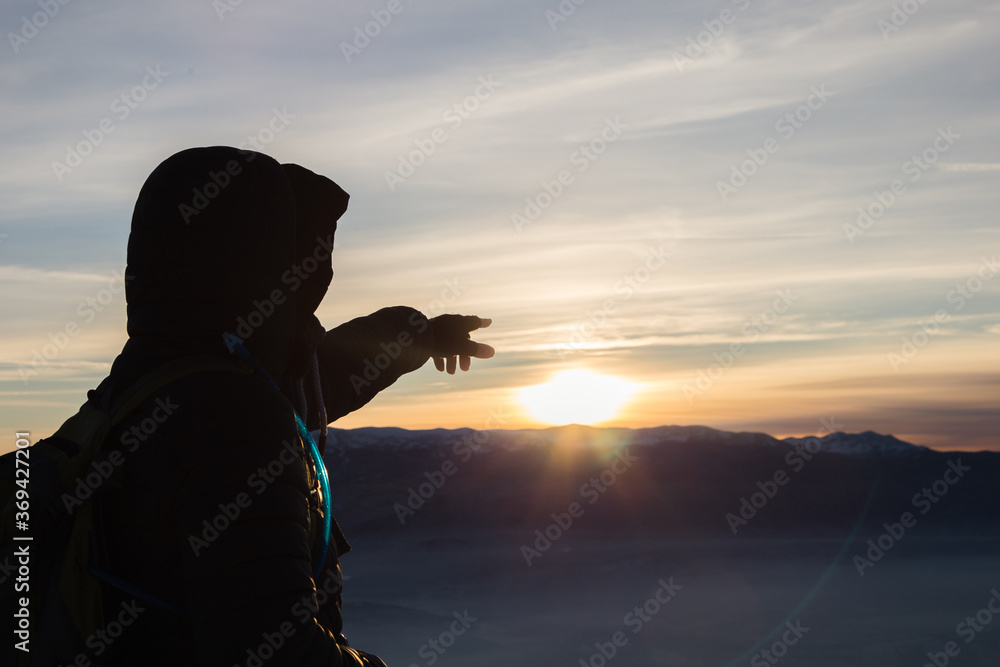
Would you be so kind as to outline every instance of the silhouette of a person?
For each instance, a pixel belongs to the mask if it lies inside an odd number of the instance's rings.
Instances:
[[[140,377],[177,360],[209,356],[236,369],[203,370],[176,379],[142,403],[109,436],[107,447],[120,450],[124,461],[95,502],[95,520],[108,584],[103,585],[106,617],[130,616],[122,634],[101,650],[106,664],[135,665],[383,665],[381,659],[349,647],[342,631],[340,557],[350,548],[334,522],[325,561],[317,563],[323,511],[317,471],[296,421],[297,413],[322,451],[328,423],[359,408],[401,376],[433,358],[439,371],[468,370],[471,358],[490,358],[494,349],[470,340],[470,332],[491,322],[474,316],[444,315],[430,319],[410,307],[389,307],[326,331],[314,314],[331,283],[334,233],[349,196],[332,181],[294,164],[280,164],[264,154],[224,147],[187,149],[162,162],[147,179],[136,202],[128,245],[127,288],[129,338],[106,380],[88,396],[92,401],[112,400]]]

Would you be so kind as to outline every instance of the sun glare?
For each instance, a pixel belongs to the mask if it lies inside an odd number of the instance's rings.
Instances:
[[[632,395],[635,389],[633,384],[619,378],[599,375],[582,369],[561,371],[547,383],[523,388],[520,393],[521,402],[532,417],[541,422],[556,425],[575,423],[582,424],[592,424],[612,419]]]

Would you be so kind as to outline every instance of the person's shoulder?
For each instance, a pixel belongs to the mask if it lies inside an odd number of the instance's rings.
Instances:
[[[243,371],[234,366],[234,369],[211,368],[185,375],[160,388],[140,403],[121,423],[122,430],[136,437],[159,438],[187,442],[208,440],[217,443],[266,438],[282,440],[297,433],[292,404],[266,379],[255,373]]]

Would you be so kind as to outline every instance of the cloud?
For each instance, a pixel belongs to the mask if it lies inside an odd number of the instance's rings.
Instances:
[[[956,172],[973,172],[996,171],[1000,170],[1000,163],[942,163],[939,167],[945,171]]]
[[[133,201],[147,174],[166,156],[191,145],[236,144],[259,135],[276,107],[295,117],[267,142],[265,151],[329,175],[353,195],[338,232],[334,282],[319,315],[330,326],[393,302],[493,316],[495,324],[482,338],[497,345],[498,356],[476,367],[497,393],[559,367],[553,351],[593,324],[571,361],[665,384],[659,405],[669,405],[688,373],[704,367],[786,288],[801,296],[792,310],[764,333],[731,376],[733,391],[768,392],[786,410],[810,411],[824,395],[876,424],[887,424],[838,387],[846,363],[860,379],[885,371],[885,356],[918,322],[951,305],[946,298],[997,246],[997,191],[982,182],[999,168],[992,150],[1000,127],[994,57],[1000,14],[986,2],[929,3],[885,39],[876,24],[892,7],[858,2],[748,3],[718,35],[701,35],[724,7],[641,2],[585,3],[553,31],[542,5],[526,0],[410,3],[349,63],[341,51],[378,6],[292,1],[279,5],[246,2],[220,18],[210,3],[88,6],[71,2],[19,50],[0,61],[3,154],[0,158],[0,286],[6,324],[0,361],[15,365],[66,322],[112,270],[123,268]],[[996,281],[987,283],[913,364],[946,382],[949,363],[965,370],[989,365],[1000,302]],[[120,346],[124,335],[124,303],[118,302],[59,360],[96,382]],[[872,386],[929,408],[916,429],[936,437],[956,426],[930,380],[914,390],[908,377],[887,376]],[[417,374],[381,397],[371,419],[431,419],[405,409],[429,377]],[[512,221],[563,169],[574,179],[519,235]],[[52,169],[108,116],[115,125],[79,166],[59,181]],[[394,191],[384,177],[438,128],[448,135]],[[844,231],[898,179],[906,188],[853,244]],[[170,74],[123,118],[111,111],[157,64]],[[671,259],[625,298],[622,280],[638,277],[648,249],[670,240]],[[572,162],[612,118],[628,126],[595,160]],[[948,126],[962,136],[927,169],[906,170]],[[483,76],[502,84],[456,125],[444,115],[474,94]],[[717,399],[738,419],[753,419],[752,399],[731,394],[722,383]],[[442,421],[455,425],[482,405],[458,392]],[[0,7],[0,24],[16,32],[28,5]],[[735,178],[734,169],[753,173],[723,202],[718,186]],[[831,93],[821,107],[802,110],[817,87]],[[805,366],[821,390],[797,390]],[[52,422],[65,417],[52,406],[33,414]],[[704,417],[668,408],[662,418]],[[8,372],[0,391],[20,390]],[[455,280],[461,289],[447,302],[442,295]],[[636,420],[659,414],[652,400]],[[701,37],[701,55],[685,50]],[[768,138],[779,147],[761,157]],[[616,311],[600,313],[610,298]]]

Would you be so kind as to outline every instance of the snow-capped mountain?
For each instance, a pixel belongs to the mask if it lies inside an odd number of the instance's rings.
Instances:
[[[330,429],[325,459],[336,491],[337,517],[347,529],[381,535],[416,523],[449,533],[481,528],[534,530],[576,503],[586,508],[587,525],[610,534],[622,530],[695,537],[732,538],[733,515],[748,522],[743,533],[760,537],[846,534],[859,522],[877,527],[898,520],[902,512],[928,510],[920,520],[920,531],[929,534],[994,534],[998,526],[1000,452],[942,452],[906,443],[890,435],[833,433],[820,437],[778,439],[763,433],[722,431],[702,426],[665,426],[645,429],[597,428],[575,425],[533,430],[440,429],[411,431],[395,428]]]
[[[786,438],[782,441],[793,446],[810,446],[814,448],[818,445],[821,451],[859,457],[886,456],[910,456],[933,451],[929,448],[905,442],[890,435],[885,435],[869,431],[858,434],[850,434],[842,432],[831,433],[820,438]]]
[[[328,440],[335,447],[350,449],[377,447],[399,450],[448,447],[465,440],[485,440],[485,446],[507,448],[546,446],[569,441],[581,446],[597,446],[610,443],[643,446],[677,443],[693,443],[741,446],[800,447],[812,450],[858,457],[915,455],[932,450],[926,447],[911,444],[891,436],[868,431],[858,434],[835,432],[823,436],[793,437],[778,439],[765,433],[723,431],[704,426],[663,426],[639,429],[590,427],[574,425],[537,429],[475,431],[469,428],[451,429],[412,430],[398,428],[370,427],[347,430],[330,428]]]

